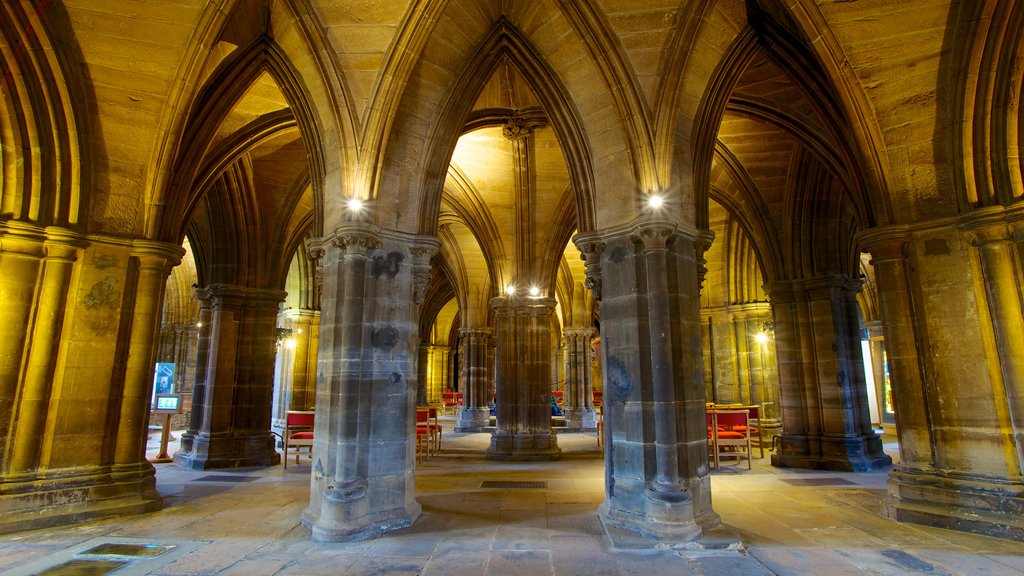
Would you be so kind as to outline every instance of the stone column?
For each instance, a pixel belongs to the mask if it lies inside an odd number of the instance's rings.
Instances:
[[[421,341],[418,346],[417,379],[417,405],[423,407],[428,405],[428,389],[429,371],[430,349],[429,344]]]
[[[893,519],[1020,540],[1024,538],[1024,527],[1020,520],[1024,511],[1024,458],[1021,454],[1022,367],[1020,342],[1024,336],[1021,306],[1020,223],[1000,206],[978,209],[959,218],[904,227],[869,230],[861,239],[874,261],[891,376],[897,431],[900,441],[900,461],[889,476],[888,497],[883,504],[883,514]]]
[[[780,449],[772,457],[773,466],[854,471],[867,471],[891,465],[891,458],[882,452],[881,440],[871,427],[864,378],[858,310],[856,296],[862,284],[844,277],[832,277],[775,282],[770,292],[775,318],[775,336],[782,390],[783,431]]]
[[[485,329],[465,329],[460,332],[463,353],[460,360],[465,372],[464,403],[459,422],[455,428],[455,432],[479,432],[489,425],[490,417],[487,360],[488,349],[491,345],[492,336],[490,331]]]
[[[196,327],[196,342],[195,367],[192,388],[192,407],[189,417],[189,426],[181,436],[179,442],[179,452],[185,454],[192,453],[194,449],[194,439],[203,425],[203,411],[198,408],[203,407],[206,399],[206,382],[208,362],[210,355],[210,338],[213,304],[205,289],[195,288],[194,293],[199,305],[199,320]]]
[[[288,334],[279,345],[275,381],[276,395],[275,426],[283,427],[283,420],[286,411],[293,410],[303,411],[315,408],[317,347],[319,335],[319,311],[304,309],[299,310],[287,310],[281,313],[278,322]]]
[[[5,263],[3,288],[14,288],[5,294],[3,308],[12,310],[15,323],[4,328],[13,342],[25,342],[25,328],[29,327],[26,347],[11,354],[10,358],[23,358],[24,363],[20,374],[17,365],[11,365],[6,383],[20,385],[17,392],[4,390],[3,399],[17,402],[3,406],[3,424],[10,423],[12,441],[8,452],[4,454],[4,479],[9,480],[31,475],[40,465],[40,453],[43,447],[57,357],[57,348],[60,342],[73,266],[85,244],[83,239],[67,232],[54,236],[55,228],[32,238],[21,231],[7,230],[16,234],[2,235],[4,251],[1,262]],[[30,269],[35,273],[20,276]]]
[[[1005,399],[996,403],[995,413],[1000,429],[1006,431],[1012,439],[1006,444],[1015,448],[1015,458],[1010,458],[1010,475],[1020,479],[1024,478],[1024,310],[1022,306],[1022,288],[1024,284],[1019,263],[1015,262],[1016,254],[1009,227],[1001,220],[991,221],[983,218],[968,228],[968,236],[977,251],[992,330],[991,335],[995,347],[989,350],[992,362],[1000,367],[998,374],[993,374],[996,397]],[[1024,222],[1017,221],[1018,232],[1024,232]],[[1018,246],[1024,240],[1017,236]],[[1024,483],[1021,483],[1022,495],[1024,497]],[[1024,524],[1020,533],[1024,537]]]
[[[84,235],[57,227],[40,228],[16,222],[0,222],[0,291],[4,294],[0,349],[12,356],[0,355],[1,387],[0,416],[6,439],[0,455],[0,532],[29,529],[111,515],[140,513],[160,508],[161,500],[155,489],[154,468],[145,460],[145,440],[162,296],[168,271],[181,256],[180,247],[160,243]],[[7,340],[21,343],[17,350],[8,346]]]
[[[416,380],[418,355],[418,307],[425,290],[430,258],[440,243],[435,239],[381,231],[369,224],[349,222],[317,242],[321,252],[323,286],[318,371],[323,377],[317,388],[314,458],[309,507],[302,513],[302,523],[311,529],[314,540],[339,541],[366,538],[410,525],[419,516],[421,508],[414,498]]]
[[[596,414],[592,400],[591,347],[596,331],[588,326],[583,328],[569,328],[563,331],[566,343],[566,400],[563,408],[566,418],[566,427],[590,431],[597,429]]]
[[[181,247],[154,242],[136,241],[132,251],[132,261],[135,266],[135,297],[132,313],[131,328],[128,335],[128,355],[125,370],[125,380],[120,402],[120,417],[117,435],[117,448],[114,455],[114,470],[120,471],[152,468],[146,460],[146,450],[155,358],[158,341],[159,325],[167,279],[173,266],[180,261],[183,251]]]
[[[197,384],[193,398],[193,416],[189,431],[184,435],[181,448],[173,457],[178,466],[191,469],[205,469],[276,465],[280,460],[271,431],[271,420],[277,312],[286,295],[283,291],[255,289],[231,285],[215,284],[202,289],[200,318],[204,324],[199,345],[200,353],[206,356],[200,363],[202,371],[197,371],[197,380],[202,379],[202,385]]]
[[[702,254],[708,243],[707,234],[662,221],[639,221],[626,226],[574,239],[586,260],[587,284],[601,302],[601,334],[603,362],[606,480],[606,498],[598,512],[604,523],[660,540],[682,542],[699,538],[705,529],[717,526],[720,518],[712,510],[708,465],[699,317],[699,282]]]
[[[491,299],[491,304],[496,316],[496,424],[487,453],[488,459],[525,461],[559,459],[561,454],[555,435],[551,432],[551,361],[550,348],[552,342],[550,320],[555,304],[553,298],[537,297],[504,296]]]

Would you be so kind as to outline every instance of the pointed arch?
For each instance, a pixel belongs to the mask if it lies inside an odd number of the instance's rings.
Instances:
[[[1024,82],[1024,10],[1018,1],[988,0],[972,2],[957,2],[954,11],[959,26],[950,26],[946,42],[953,45],[943,55],[953,87],[947,117],[959,120],[959,125],[950,128],[952,158],[961,160],[952,162],[956,176],[964,184],[953,188],[964,191],[956,199],[961,213],[975,206],[1007,205],[1024,196],[1024,160],[1020,152],[1020,134],[1024,129],[1020,112]]]
[[[862,111],[849,111],[849,99],[843,100],[819,60],[807,57],[809,51],[802,41],[777,23],[765,12],[755,8],[748,17],[748,23],[720,62],[702,98],[694,128],[694,184],[696,191],[698,226],[706,220],[706,200],[710,178],[710,162],[718,127],[727,111],[758,118],[784,130],[808,148],[823,156],[825,163],[844,184],[844,189],[858,212],[863,225],[872,226],[889,219],[891,214],[890,200],[882,181],[883,147],[864,149],[864,139],[860,137],[865,129],[854,124],[866,122]],[[734,92],[745,70],[757,54],[762,54],[783,70],[812,106],[828,132],[832,143],[800,127],[800,123],[756,100],[735,97]]]
[[[198,186],[209,158],[210,146],[222,121],[261,74],[268,72],[287,99],[291,116],[298,127],[305,148],[313,192],[314,214],[322,214],[323,199],[322,188],[326,163],[321,135],[323,131],[307,96],[308,92],[296,70],[290,64],[282,51],[272,38],[263,35],[246,49],[221,65],[197,96],[199,106],[190,116],[182,142],[187,144],[174,165],[174,175],[168,189],[167,202],[157,229],[160,238],[176,241],[182,237],[190,209],[204,189]],[[285,113],[260,118],[249,130],[249,136],[260,137],[283,129],[288,123]],[[241,150],[248,142],[235,140],[232,150]],[[212,176],[207,170],[204,176]]]
[[[436,123],[429,140],[437,144],[431,148],[419,186],[425,199],[420,214],[419,228],[421,234],[433,234],[436,227],[436,215],[439,211],[443,181],[451,156],[479,89],[505,58],[528,81],[540,100],[562,148],[575,196],[575,203],[581,229],[593,229],[595,209],[591,194],[580,192],[594,190],[593,172],[586,138],[574,104],[552,70],[507,19],[501,18],[481,45],[453,87],[439,115],[442,120]],[[450,128],[454,123],[460,128],[454,130]]]
[[[87,128],[86,118],[76,115],[77,102],[91,101],[75,92],[80,83],[64,71],[77,69],[66,66],[62,60],[64,49],[52,41],[52,30],[64,28],[66,16],[60,7],[20,1],[0,3],[0,36],[7,40],[0,44],[0,67],[3,71],[0,94],[0,195],[0,220],[12,219],[43,227],[50,226],[79,227],[86,212],[88,169],[91,163],[79,140],[80,133]]]

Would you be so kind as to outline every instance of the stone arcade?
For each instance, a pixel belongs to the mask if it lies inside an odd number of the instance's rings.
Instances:
[[[192,399],[175,465],[196,470],[277,465],[274,431],[286,409],[316,409],[315,458],[303,522],[317,541],[358,539],[416,523],[414,410],[452,388],[464,392],[457,426],[468,431],[494,428],[487,454],[496,460],[552,460],[561,454],[549,413],[553,386],[564,391],[567,427],[595,429],[594,391],[602,392],[606,472],[601,521],[661,543],[693,542],[718,524],[707,465],[705,401],[759,403],[776,440],[775,466],[850,471],[878,470],[892,464],[873,426],[872,405],[891,406],[900,449],[882,514],[897,520],[1024,540],[1024,199],[1021,157],[1021,3],[1011,0],[828,2],[810,0],[538,1],[444,0],[379,1],[231,0],[167,2],[10,0],[0,3],[0,301],[0,532],[157,510],[163,505],[144,451],[155,361],[176,363],[175,387]],[[877,403],[866,396],[865,367],[892,380]]]

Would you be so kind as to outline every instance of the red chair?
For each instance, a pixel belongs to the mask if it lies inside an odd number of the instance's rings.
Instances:
[[[603,403],[603,395],[602,391],[592,391],[592,403],[595,408],[601,407]]]
[[[748,469],[752,469],[751,458],[751,442],[749,416],[748,410],[728,409],[713,409],[708,413],[709,425],[709,447],[714,457],[714,468],[719,469],[722,458],[736,458],[738,463],[740,459],[746,458],[748,463]]]
[[[454,392],[442,392],[441,397],[442,400],[441,405],[441,409],[446,415],[452,413],[457,408],[456,395]]]
[[[290,448],[295,447],[296,466],[299,464],[299,458],[302,447],[307,447],[307,451],[311,459],[312,448],[314,439],[314,429],[315,411],[287,411],[283,436],[283,445],[284,453],[283,464],[286,469]]]
[[[417,408],[416,413],[416,437],[417,441],[416,448],[417,460],[421,462],[425,461],[430,456],[433,449],[433,432],[431,431],[429,419],[429,410],[426,408]]]
[[[437,407],[433,406],[426,408],[428,415],[428,428],[431,434],[431,439],[434,444],[433,448],[435,453],[439,452],[441,447],[441,439],[442,427],[439,423],[438,416],[439,411]]]

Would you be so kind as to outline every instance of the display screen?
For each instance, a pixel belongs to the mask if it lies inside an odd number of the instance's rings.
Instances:
[[[156,410],[178,410],[180,397],[177,395],[161,395],[163,394],[157,396],[156,401]]]

